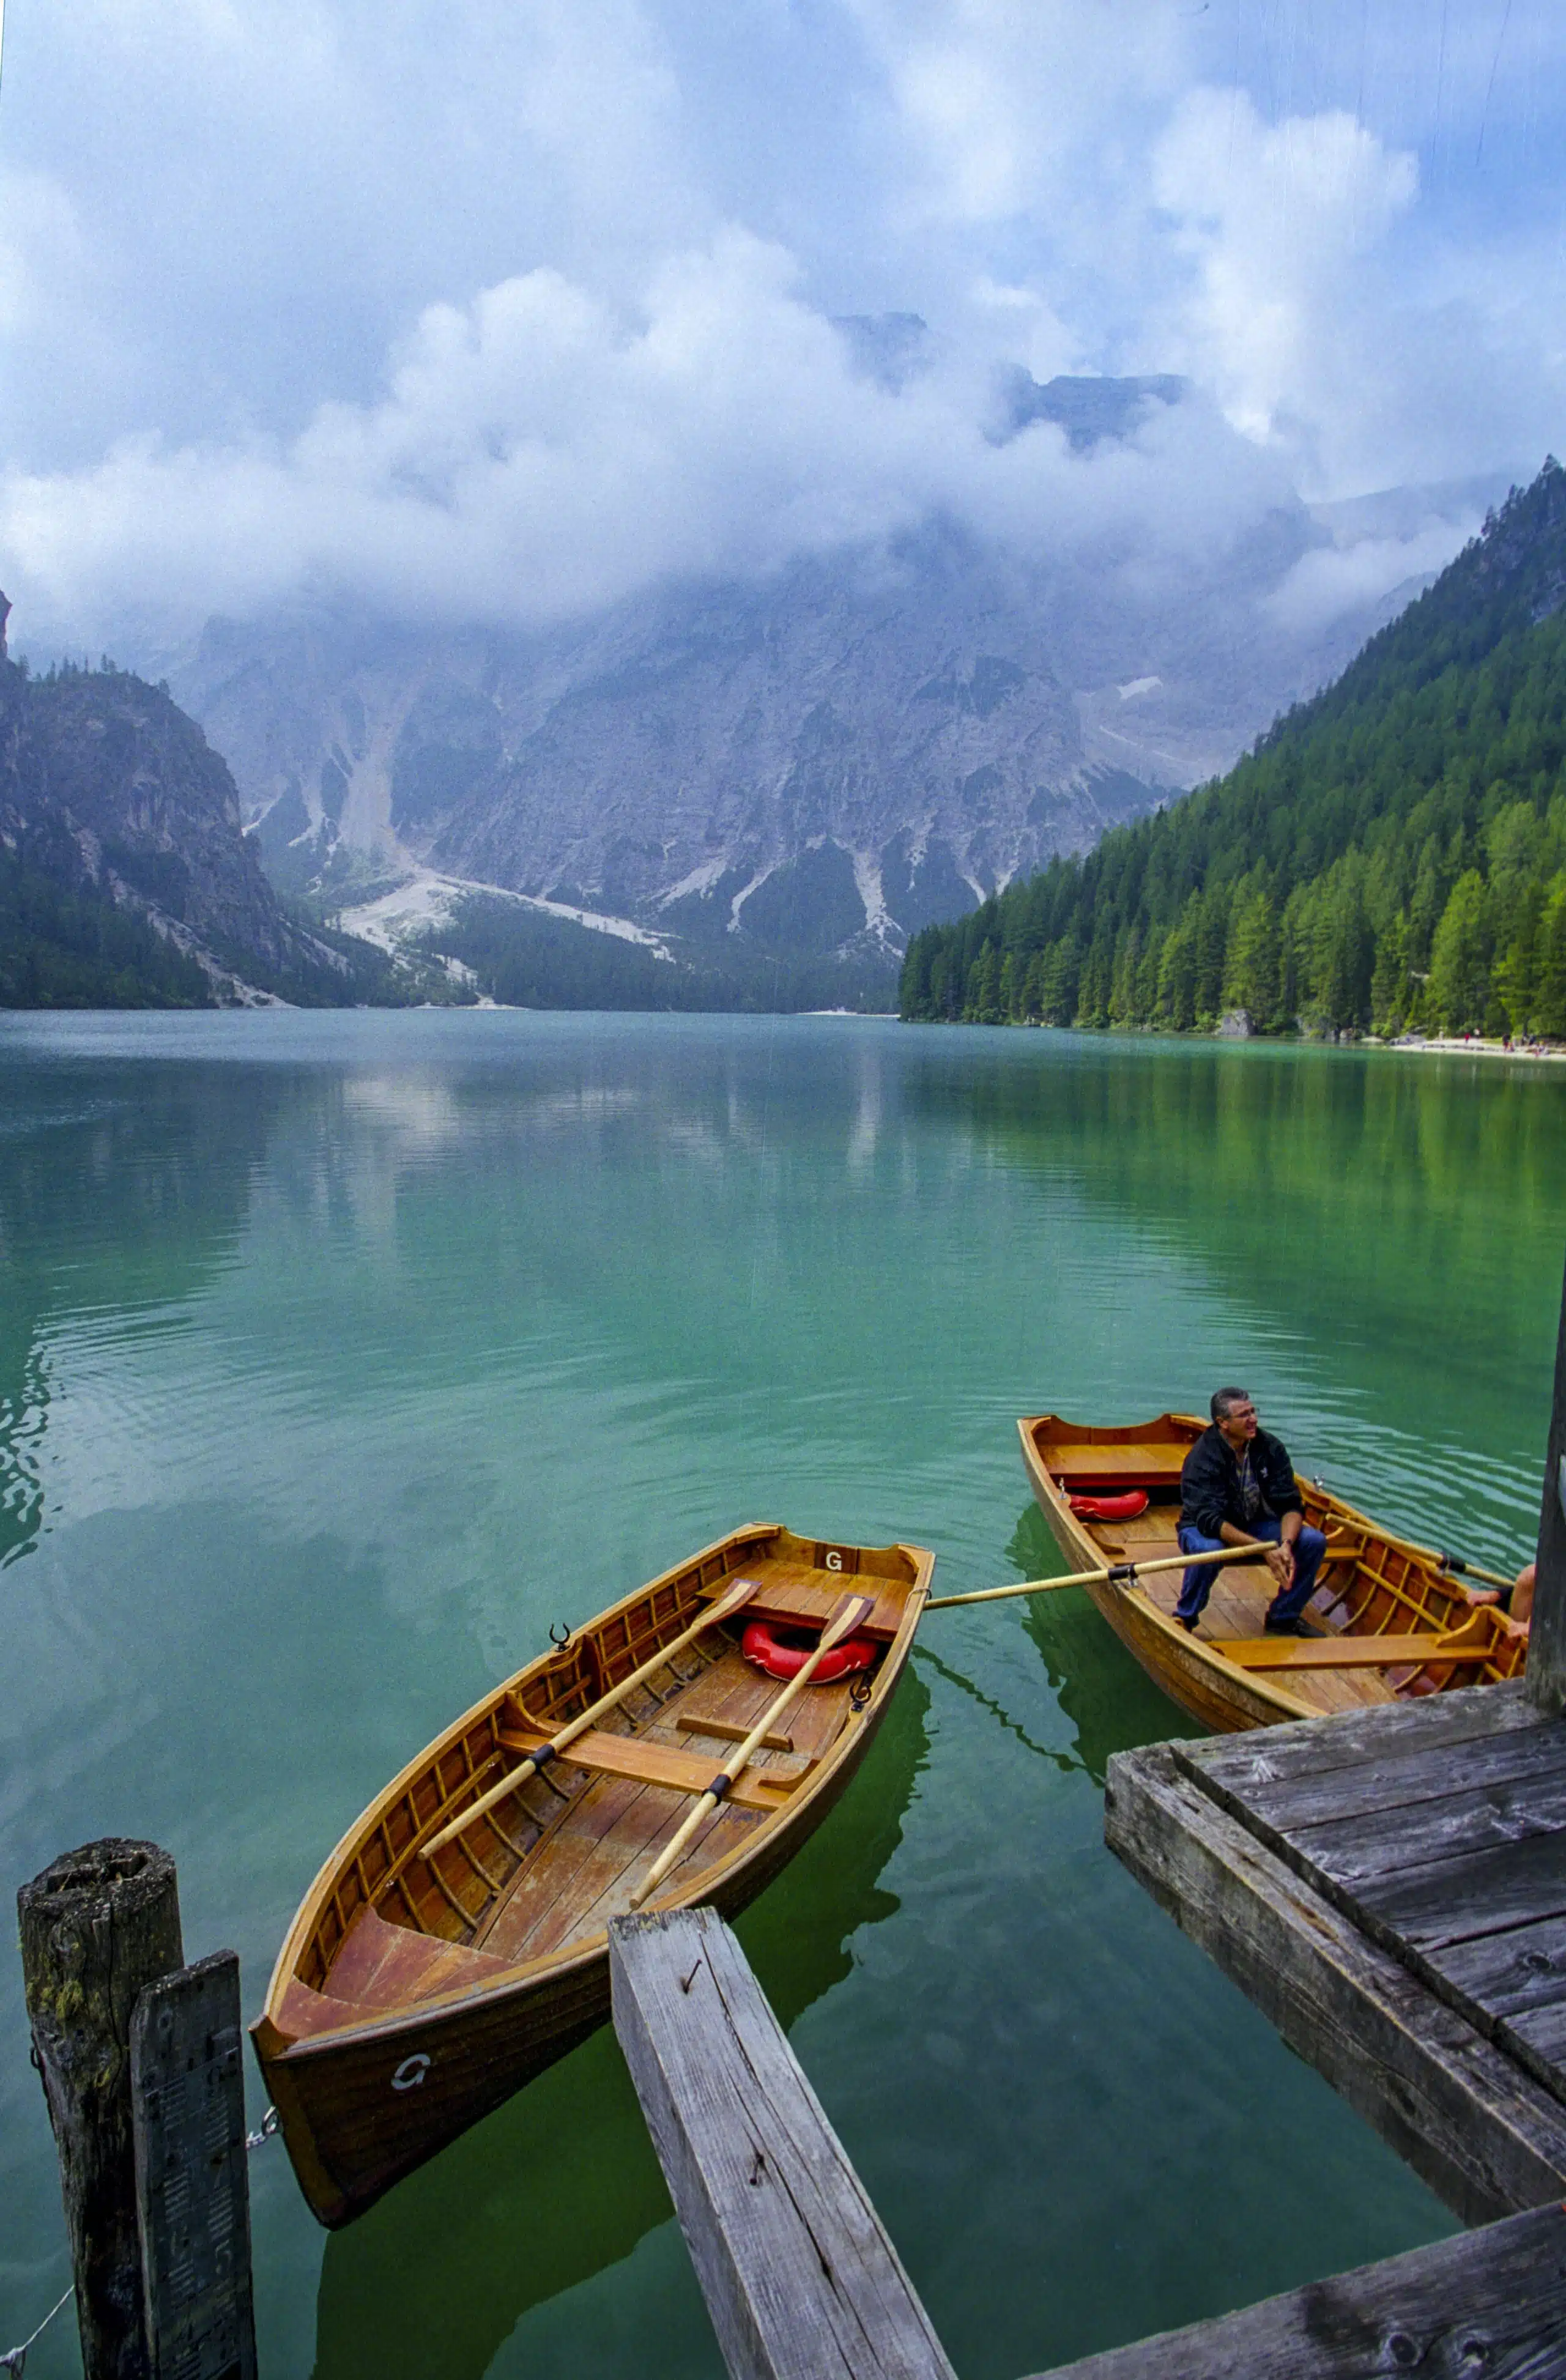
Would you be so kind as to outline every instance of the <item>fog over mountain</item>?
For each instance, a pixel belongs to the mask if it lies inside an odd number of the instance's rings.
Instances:
[[[526,636],[493,627],[424,631],[342,604],[293,605],[259,625],[214,621],[170,669],[176,693],[228,759],[276,880],[349,902],[417,868],[699,939],[733,934],[791,953],[880,945],[893,954],[924,922],[953,916],[1055,853],[1086,849],[1105,828],[1226,767],[1278,711],[1331,677],[1477,521],[1502,481],[1398,492],[1337,509],[1281,501],[1197,557],[1162,556],[1126,523],[1029,555],[947,522],[782,567],[765,580],[674,585],[623,600],[587,623]],[[1006,377],[992,438],[998,446],[1052,423],[1075,455],[1123,446],[1195,397],[1179,378],[1033,380],[1020,368]],[[845,324],[860,359],[889,379],[916,366],[925,326],[904,315]]]

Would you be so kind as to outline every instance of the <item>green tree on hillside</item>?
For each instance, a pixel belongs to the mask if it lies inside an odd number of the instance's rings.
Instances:
[[[900,1001],[904,1017],[1185,1030],[1208,1028],[1225,1009],[1244,1008],[1261,1030],[1399,1031],[1408,1027],[1566,1032],[1560,889],[1566,879],[1566,476],[1552,458],[1528,491],[1516,492],[1458,560],[1321,695],[1281,719],[1228,776],[1134,826],[1113,831],[1083,860],[1059,860],[952,924],[930,927],[911,942]]]

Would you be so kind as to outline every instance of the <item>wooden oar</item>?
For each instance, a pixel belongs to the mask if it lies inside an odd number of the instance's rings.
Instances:
[[[731,1789],[782,1714],[810,1680],[823,1658],[867,1620],[876,1605],[874,1597],[854,1596],[844,1597],[826,1625],[813,1652],[738,1746],[629,1898],[632,1909],[639,1909],[673,1867],[702,1821]]]
[[[925,1606],[926,1610],[972,1604],[1099,1583],[1108,1583],[1128,1587],[1135,1585],[1141,1576],[1203,1564],[1215,1565],[1236,1560],[1264,1559],[1269,1548],[1266,1542],[1257,1542],[1219,1550],[1163,1557],[1139,1562],[1126,1561],[1065,1576],[1031,1581],[930,1599]]]
[[[1446,1574],[1475,1578],[1499,1589],[1511,1589],[1515,1584],[1515,1577],[1496,1573],[1463,1558],[1402,1539],[1380,1528],[1365,1533],[1366,1543],[1379,1542],[1434,1564],[1439,1571]],[[1319,1487],[1324,1484],[1318,1480],[1315,1484]]]
[[[1435,1556],[1439,1569],[1446,1573],[1475,1578],[1489,1585],[1505,1590],[1511,1590],[1515,1585],[1515,1578],[1503,1576],[1461,1558],[1441,1552]]]
[[[536,1773],[549,1760],[559,1755],[577,1737],[589,1730],[601,1717],[616,1706],[640,1683],[702,1633],[738,1611],[758,1590],[758,1582],[742,1579],[723,1597],[707,1607],[694,1623],[561,1730],[449,1823],[421,1852],[426,1859],[463,1832],[468,1824]]]

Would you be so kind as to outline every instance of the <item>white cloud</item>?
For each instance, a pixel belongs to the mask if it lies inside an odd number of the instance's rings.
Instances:
[[[1444,568],[1482,524],[1477,511],[1463,519],[1429,521],[1407,538],[1365,538],[1352,544],[1317,547],[1301,557],[1265,604],[1269,617],[1290,635],[1305,640],[1345,613],[1363,609]]]
[[[942,513],[1037,553],[1066,541],[1156,572],[1218,552],[1301,484],[1315,495],[1537,463],[1566,407],[1560,170],[1566,19],[1537,0],[1439,29],[1416,0],[1328,0],[1282,20],[1138,0],[735,0],[722,13],[662,0],[105,0],[19,15],[6,55],[10,160],[0,184],[0,323],[7,341],[7,408],[0,437],[0,582],[22,602],[23,635],[95,642],[128,617],[260,608],[303,584],[339,584],[399,610],[537,621],[592,608],[669,573],[753,572]],[[1077,456],[1048,424],[994,445],[994,368],[1009,359],[1034,371],[1184,370],[1205,399],[1151,418],[1130,445]],[[895,395],[855,373],[830,315],[917,308],[931,320],[933,364]]]
[[[589,612],[662,577],[765,573],[796,555],[875,542],[938,513],[1035,555],[1058,546],[1135,547],[1144,567],[1218,551],[1289,490],[1277,460],[1238,438],[1200,403],[1154,409],[1135,439],[1078,456],[1048,421],[1001,445],[988,432],[995,404],[989,373],[955,353],[894,395],[856,370],[849,346],[800,295],[786,254],[734,229],[659,266],[638,310],[613,308],[550,269],[503,282],[468,306],[428,309],[377,401],[324,405],[297,438],[178,448],[131,439],[87,471],[0,477],[0,541],[19,613],[95,637],[117,617],[176,619],[210,609],[252,613],[306,583],[346,589],[390,610],[535,625]]]

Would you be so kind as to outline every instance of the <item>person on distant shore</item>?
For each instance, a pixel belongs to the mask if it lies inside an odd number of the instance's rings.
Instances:
[[[1210,1401],[1212,1426],[1193,1444],[1181,1474],[1182,1510],[1177,1543],[1186,1555],[1254,1543],[1261,1547],[1278,1588],[1263,1621],[1267,1633],[1294,1635],[1313,1633],[1299,1617],[1312,1595],[1327,1540],[1321,1532],[1306,1524],[1292,1463],[1282,1441],[1261,1429],[1250,1392],[1233,1387],[1218,1390]],[[1196,1631],[1215,1575],[1211,1564],[1197,1564],[1185,1570],[1175,1615],[1189,1633]]]

